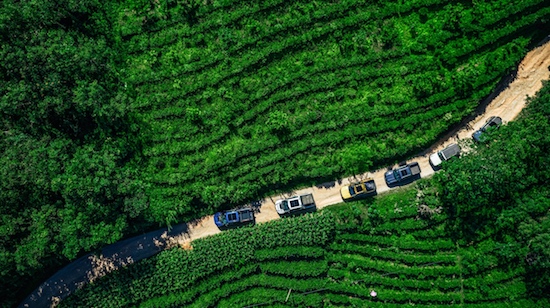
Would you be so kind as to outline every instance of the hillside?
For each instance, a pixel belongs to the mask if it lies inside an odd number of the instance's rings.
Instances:
[[[540,154],[550,150],[550,86],[548,82],[535,100],[531,100],[519,119],[491,133],[491,142],[474,146],[474,151],[445,164],[443,170],[430,179],[420,181],[417,185],[371,199],[327,208],[317,213],[265,223],[251,228],[244,228],[194,241],[191,251],[177,247],[108,275],[87,286],[62,302],[61,306],[84,306],[105,307],[137,305],[148,307],[247,307],[261,304],[276,307],[320,307],[347,306],[392,307],[405,304],[418,306],[543,307],[550,305],[550,250],[548,238],[550,234],[550,187],[548,183],[548,156]]]
[[[0,4],[1,72],[4,81],[0,84],[0,215],[0,297],[3,305],[13,305],[58,269],[79,257],[125,238],[158,228],[210,215],[215,211],[254,201],[270,195],[376,169],[400,161],[424,149],[470,115],[503,78],[512,72],[522,58],[545,34],[550,8],[543,0],[458,2],[437,0],[393,1],[265,1],[261,2],[173,0],[77,1],[5,1]]]

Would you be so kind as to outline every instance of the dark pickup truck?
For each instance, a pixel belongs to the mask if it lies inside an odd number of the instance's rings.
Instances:
[[[388,186],[392,186],[404,182],[411,180],[420,175],[421,171],[419,164],[416,162],[415,162],[405,165],[393,170],[387,171],[385,174],[385,180]]]
[[[214,215],[214,221],[216,225],[221,228],[227,227],[238,226],[253,223],[255,219],[253,210],[250,207],[245,209],[241,209],[224,212],[219,212]]]

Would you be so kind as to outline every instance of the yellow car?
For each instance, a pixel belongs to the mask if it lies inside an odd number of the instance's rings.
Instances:
[[[340,191],[342,199],[345,201],[357,199],[368,196],[376,195],[376,186],[374,180],[370,178],[365,180],[360,182],[351,183],[348,185],[342,187]]]

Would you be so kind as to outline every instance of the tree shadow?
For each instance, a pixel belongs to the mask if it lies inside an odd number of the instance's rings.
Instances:
[[[316,185],[315,185],[317,188],[322,189],[328,189],[332,188],[336,186],[336,181],[331,181]],[[341,180],[338,180],[338,183],[341,184]]]

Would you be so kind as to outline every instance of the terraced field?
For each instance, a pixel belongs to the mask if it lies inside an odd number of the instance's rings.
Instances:
[[[135,97],[134,106],[149,127],[150,144],[145,149],[148,165],[143,169],[150,188],[147,193],[153,205],[147,214],[155,220],[173,222],[210,214],[221,207],[229,207],[286,189],[318,183],[322,180],[364,172],[382,163],[395,162],[429,145],[449,128],[471,113],[481,99],[488,95],[499,80],[519,62],[533,38],[539,37],[538,25],[550,15],[550,8],[544,0],[521,1],[513,4],[508,1],[465,3],[437,0],[417,0],[398,3],[389,2],[319,1],[259,1],[207,1],[205,5],[176,5],[171,1],[159,1],[153,6],[144,6],[138,1],[128,1],[119,10],[118,25],[127,66],[120,71]]]
[[[417,211],[417,189],[409,189],[379,198],[366,205],[357,203],[330,207],[316,214],[262,224],[261,230],[246,228],[195,241],[192,251],[173,249],[104,277],[61,302],[61,307],[84,306],[104,307],[123,306],[139,304],[144,307],[251,307],[257,305],[267,305],[271,307],[336,307],[340,306],[373,307],[393,307],[411,305],[422,307],[445,306],[500,307],[505,306],[529,307],[536,304],[527,297],[522,266],[499,264],[495,255],[501,248],[488,239],[465,248],[458,247],[446,232],[445,214],[437,214],[430,219],[419,219]]]

